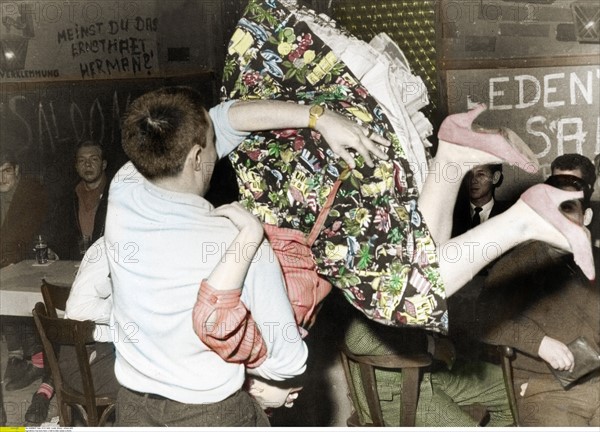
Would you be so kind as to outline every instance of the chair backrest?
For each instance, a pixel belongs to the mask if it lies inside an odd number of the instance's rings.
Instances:
[[[58,318],[57,310],[65,311],[66,307],[66,303],[70,293],[71,288],[70,286],[56,285],[49,283],[44,279],[42,279],[41,291],[48,315],[51,317]]]
[[[402,370],[402,388],[401,403],[402,409],[400,426],[414,426],[415,424],[420,381],[420,368],[430,366],[432,361],[428,354],[384,355],[357,355],[352,353],[344,343],[340,348],[342,362],[352,401],[354,405],[354,412],[347,422],[348,426],[384,426],[384,422],[380,404],[375,373],[375,368],[388,369]],[[357,411],[359,406],[358,395],[352,375],[351,368],[358,367],[360,375],[360,382],[365,395],[372,423],[361,423]]]
[[[108,409],[99,415],[98,406],[110,407],[111,403],[107,398],[101,398],[100,403],[95,393],[88,353],[85,345],[94,343],[95,322],[91,321],[80,321],[68,319],[63,319],[50,316],[44,304],[38,301],[32,312],[35,323],[37,327],[43,344],[46,357],[53,377],[56,390],[60,397],[60,410],[61,426],[70,426],[71,419],[70,412],[65,405],[76,406],[88,426],[96,426],[102,424],[106,419]],[[67,386],[62,377],[58,360],[57,349],[63,346],[71,346],[75,349],[78,367],[83,387],[83,394]]]

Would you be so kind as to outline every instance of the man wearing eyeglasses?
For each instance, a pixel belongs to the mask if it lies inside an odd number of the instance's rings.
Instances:
[[[46,215],[47,199],[42,185],[35,180],[22,175],[21,167],[14,153],[6,148],[0,148],[0,213],[1,217],[0,240],[0,268],[24,260],[32,249],[35,235],[39,233]],[[6,391],[13,391],[26,387],[43,375],[43,357],[41,345],[32,321],[3,319],[8,352],[8,362],[3,377]],[[3,134],[2,145],[8,144],[11,139]]]
[[[41,226],[46,215],[47,201],[44,191],[40,183],[32,179],[21,176],[20,167],[12,151],[2,150],[0,158],[0,203],[1,225],[1,254],[0,267],[19,262],[26,258],[29,251],[32,247],[34,238]]]

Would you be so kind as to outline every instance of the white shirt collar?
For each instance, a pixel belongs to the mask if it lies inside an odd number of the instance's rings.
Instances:
[[[480,215],[480,219],[482,223],[489,219],[490,214],[495,202],[494,198],[492,196],[492,199],[487,203],[481,206],[482,210],[479,214]],[[470,212],[471,218],[474,216],[475,212],[475,207],[478,207],[471,203],[470,204]]]

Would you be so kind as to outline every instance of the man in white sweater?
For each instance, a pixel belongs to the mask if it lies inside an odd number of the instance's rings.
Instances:
[[[286,293],[279,265],[268,243],[263,241],[263,230],[258,220],[236,203],[214,209],[204,198],[216,159],[236,147],[249,130],[305,127],[309,117],[309,107],[281,102],[230,102],[205,111],[197,94],[186,87],[158,89],[139,98],[129,108],[123,127],[123,147],[130,160],[116,175],[111,184],[105,236],[107,256],[113,287],[113,303],[111,323],[116,351],[115,373],[123,387],[118,395],[117,424],[121,426],[253,426],[268,425],[268,420],[260,407],[242,388],[245,372],[270,380],[281,381],[304,373],[308,350],[300,336]],[[321,131],[333,144],[348,136],[347,120],[332,113]],[[345,144],[337,151],[343,155]]]

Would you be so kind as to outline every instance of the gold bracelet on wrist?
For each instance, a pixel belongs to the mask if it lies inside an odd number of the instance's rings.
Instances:
[[[309,119],[308,126],[311,130],[316,128],[317,120],[324,114],[325,110],[323,106],[319,105],[312,105],[309,111]]]

